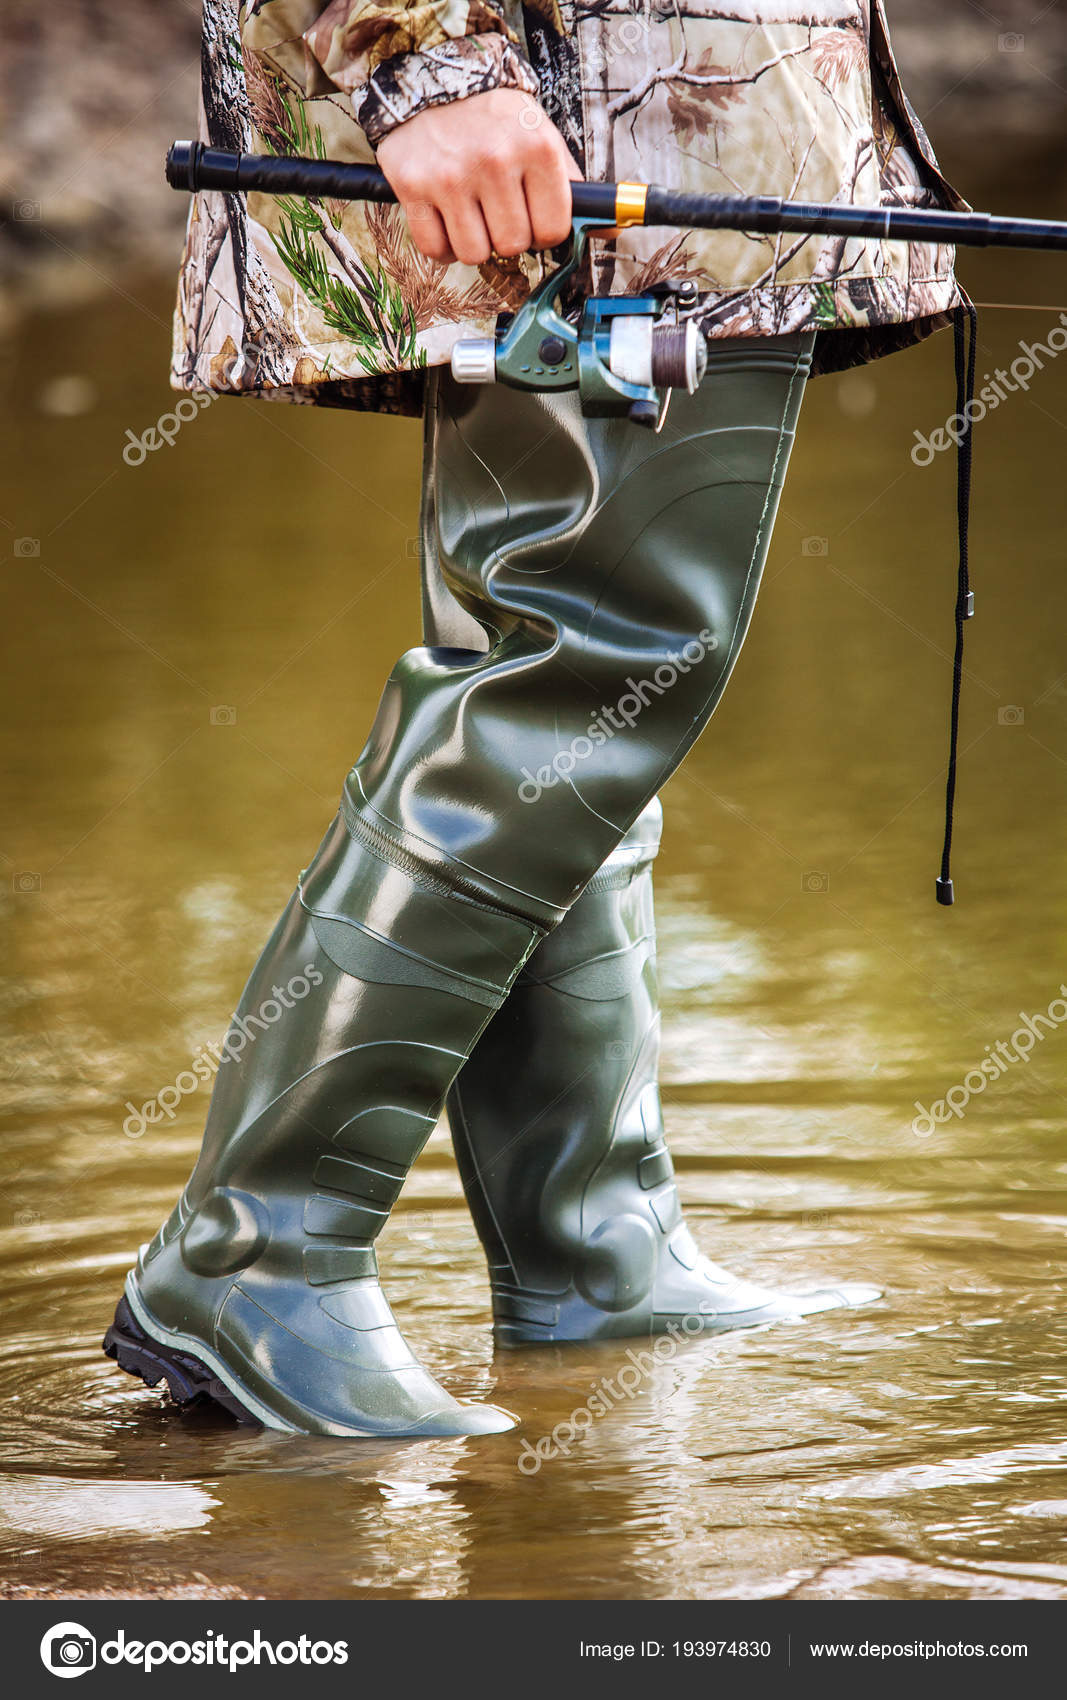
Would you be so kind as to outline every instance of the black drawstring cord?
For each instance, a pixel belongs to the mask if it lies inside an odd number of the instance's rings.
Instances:
[[[944,835],[940,874],[936,883],[937,902],[948,907],[955,901],[950,866],[957,771],[957,756],[963,664],[964,622],[974,614],[974,600],[969,581],[969,526],[973,457],[971,404],[975,394],[977,315],[974,305],[964,295],[963,304],[953,313],[957,417],[963,421],[958,438],[957,476],[958,570],[955,612],[955,639],[950,726],[950,750],[946,786]],[[965,329],[969,326],[969,344],[965,340]]]

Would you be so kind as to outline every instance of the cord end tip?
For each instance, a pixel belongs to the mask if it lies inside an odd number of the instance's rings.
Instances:
[[[937,877],[936,887],[937,902],[944,906],[952,906],[955,900],[953,882],[951,878]]]

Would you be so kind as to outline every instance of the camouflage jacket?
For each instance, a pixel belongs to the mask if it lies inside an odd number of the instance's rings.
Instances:
[[[427,106],[508,84],[537,94],[591,180],[646,180],[675,188],[863,204],[964,206],[938,170],[930,145],[900,86],[881,0],[478,0],[254,0],[205,0],[201,138],[226,148],[369,161],[383,135]],[[209,192],[194,197],[180,279],[173,366],[175,387],[260,393],[274,398],[411,413],[420,410],[423,368],[446,361],[458,336],[490,333],[498,312],[516,307],[552,259],[533,254],[472,268],[430,262],[415,249],[397,207]],[[668,275],[698,280],[702,328],[711,338],[817,329],[816,370],[832,370],[906,346],[938,327],[958,301],[951,248],[859,239],[636,229],[597,249],[592,283],[600,292],[633,293]]]

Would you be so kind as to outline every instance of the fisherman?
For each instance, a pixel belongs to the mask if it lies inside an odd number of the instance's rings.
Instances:
[[[906,347],[948,323],[961,305],[950,248],[868,238],[632,229],[596,244],[583,290],[610,297],[687,284],[709,357],[696,392],[675,394],[661,432],[584,413],[578,395],[457,385],[448,364],[458,339],[490,335],[556,262],[570,228],[570,180],[657,182],[676,189],[850,204],[960,208],[899,85],[881,0],[656,0],[463,0],[403,6],[390,0],[205,0],[201,138],[220,148],[379,163],[400,206],[202,192],[193,202],[175,322],[175,385],[425,418],[421,545],[425,641],[397,661],[335,817],[247,983],[217,1077],[200,1157],[179,1202],[130,1275],[105,1347],[127,1369],[185,1402],[203,1395],[273,1428],[346,1436],[486,1434],[512,1426],[507,1412],[455,1400],[411,1356],[377,1282],[374,1242],[445,1102],[467,1198],[487,1254],[500,1345],[726,1331],[869,1301],[875,1290],[852,1284],[794,1296],[739,1281],[701,1254],[682,1217],[659,1105],[652,873],[662,822],[657,796],[717,707],[749,626],[807,379]],[[281,986],[291,993],[280,1019],[262,1017]]]

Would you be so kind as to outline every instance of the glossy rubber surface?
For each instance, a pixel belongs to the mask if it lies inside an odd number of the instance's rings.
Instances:
[[[695,395],[675,394],[661,435],[617,419],[584,419],[574,395],[523,395],[500,386],[462,387],[437,368],[428,382],[427,454],[433,470],[424,511],[424,534],[444,586],[481,632],[479,647],[412,649],[395,666],[368,742],[346,785],[351,810],[435,864],[444,877],[469,880],[485,899],[553,927],[682,759],[722,695],[748,628],[779,500],[811,355],[812,336],[720,343],[710,353],[706,379]]]
[[[674,1328],[690,1334],[756,1327],[829,1309],[868,1303],[880,1295],[873,1285],[847,1284],[800,1295],[770,1290],[735,1277],[701,1255],[683,1218],[664,1130],[657,1076],[659,1025],[651,865],[659,844],[661,810],[652,803],[559,927],[535,952],[452,1088],[448,1102],[454,1144],[470,1207],[489,1261],[497,1339],[501,1345],[660,1334]]]
[[[373,1245],[455,1078],[531,952],[560,921],[698,735],[724,688],[750,619],[802,395],[812,337],[719,345],[699,393],[676,398],[668,429],[658,438],[620,420],[584,420],[573,396],[550,399],[490,387],[471,395],[440,374],[431,389],[429,498],[424,518],[447,591],[478,624],[483,648],[416,648],[398,661],[336,817],[247,983],[216,1080],[200,1158],[178,1205],[130,1274],[126,1298],[142,1330],[161,1347],[199,1358],[260,1420],[304,1432],[351,1436],[489,1433],[511,1425],[495,1407],[459,1405],[413,1359],[378,1284]]]
[[[468,1434],[506,1430],[514,1419],[490,1406],[461,1405],[419,1366],[399,1332],[378,1282],[373,1242],[435,1122],[446,1089],[535,937],[530,927],[416,884],[355,842],[337,818],[245,988],[218,1074],[199,1162],[176,1208],[128,1278],[127,1300],[144,1332],[167,1354],[193,1354],[260,1420],[279,1428],[333,1435]]]
[[[657,1082],[659,1033],[651,866],[659,847],[663,811],[653,798],[550,937],[539,946],[457,1079],[448,1101],[454,1144],[473,1216],[489,1259],[497,1339],[502,1345],[655,1334],[683,1321],[690,1330],[724,1331],[872,1301],[878,1289],[857,1283],[799,1295],[767,1290],[733,1276],[700,1254],[682,1217],[664,1132]],[[578,421],[567,399],[542,404],[544,434],[536,444],[504,431],[494,446],[466,415],[454,385],[443,381],[430,405],[422,548],[424,622],[428,644],[443,656],[490,651],[494,634],[449,541],[463,536],[463,476],[499,484],[495,524],[510,541],[505,575],[512,598],[522,570],[545,580],[527,588],[528,600],[563,617],[567,612],[545,548],[546,536],[577,524],[583,492],[589,508],[577,546],[591,550],[587,570],[605,579],[599,614],[634,570],[644,573],[641,589],[628,591],[627,610],[655,605],[660,625],[639,636],[623,627],[636,652],[679,614],[670,598],[690,594],[715,614],[716,646],[694,671],[709,667],[718,694],[747,627],[799,399],[795,385],[784,416],[774,419],[772,372],[785,373],[782,347],[711,350],[711,371],[692,405],[677,395],[659,439],[616,421]],[[535,508],[542,526],[528,527],[538,488],[519,500],[512,464],[584,466],[579,479],[555,484],[554,506]],[[651,726],[644,710],[659,700],[652,693],[633,724],[613,740],[613,754],[647,773],[656,756],[650,745],[634,751]],[[612,538],[608,521],[659,477],[674,495],[668,512],[654,499],[644,527],[626,523]],[[591,797],[599,780],[589,757],[575,768],[575,795]],[[582,667],[591,665],[576,633],[563,630]],[[653,553],[659,526],[670,527],[670,548]],[[687,480],[702,494],[690,507],[679,493]],[[669,692],[705,689],[682,674]],[[657,676],[634,666],[629,684]],[[535,665],[558,665],[558,654]]]

